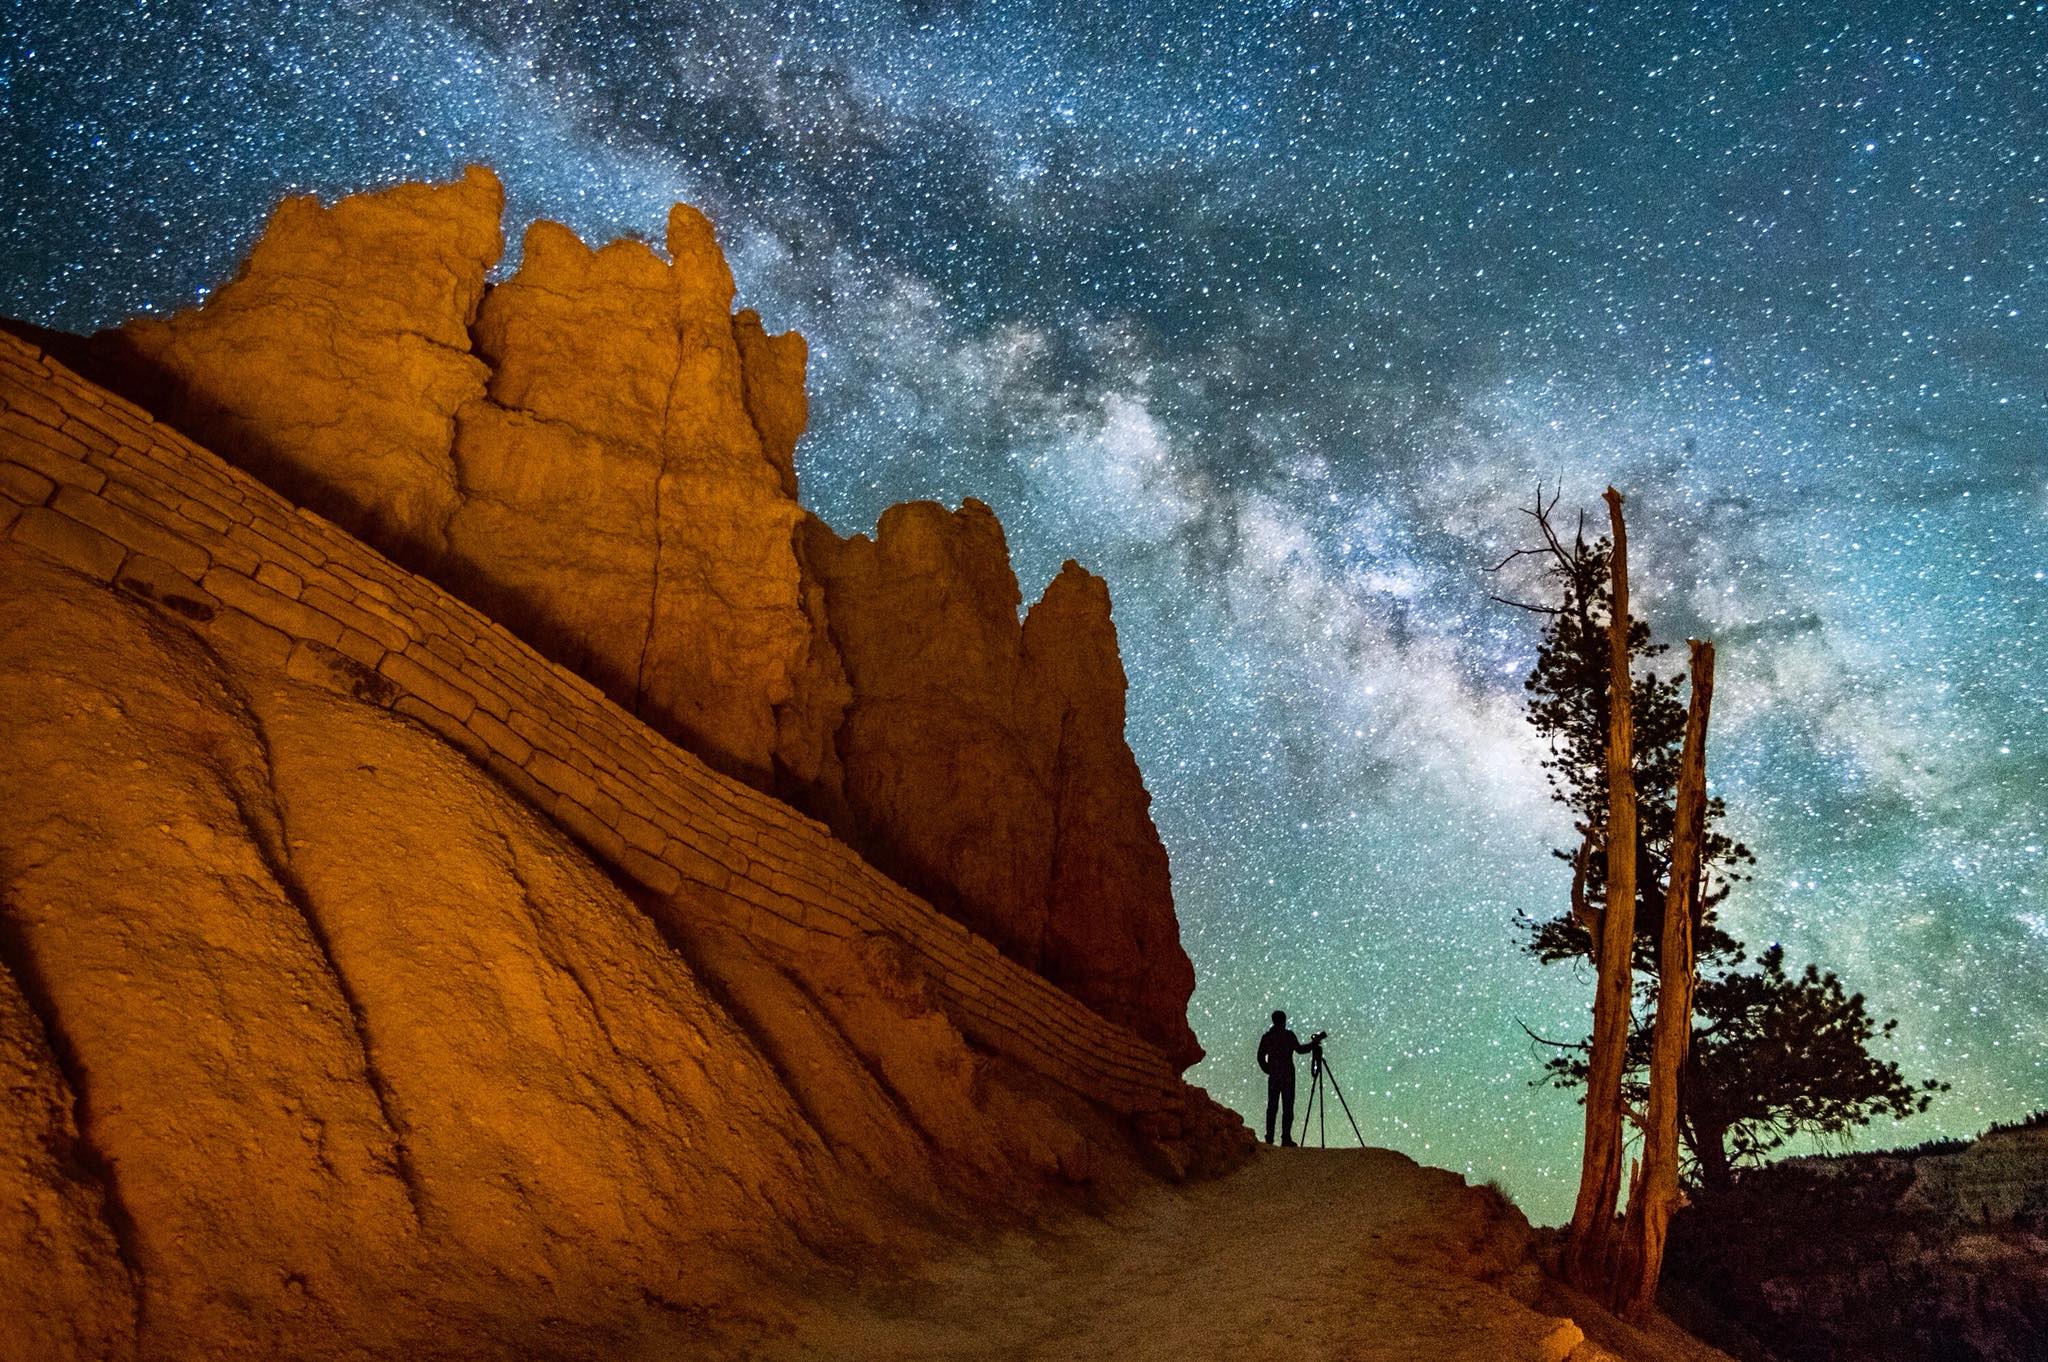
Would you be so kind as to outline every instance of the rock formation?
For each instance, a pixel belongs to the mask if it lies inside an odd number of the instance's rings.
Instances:
[[[2048,1337],[2048,1112],[2018,1126],[1992,1130],[1980,1138],[1896,1152],[1798,1158],[1739,1174],[1730,1196],[1686,1209],[1675,1222],[1666,1279],[1666,1305],[1698,1333],[1740,1354],[1807,1362],[1843,1357],[1879,1357],[1907,1362],[2032,1362]]]
[[[1150,797],[1124,737],[1127,683],[1118,651],[1107,584],[1069,560],[1028,614],[1023,627],[1024,682],[1039,713],[1039,751],[1051,751],[1055,846],[1043,958],[1048,975],[1083,998],[1100,999],[1105,1013],[1162,1042],[1178,1057],[1196,1053],[1192,1034],[1166,1035],[1154,1018],[1183,1015],[1196,978],[1179,941],[1166,851],[1149,814]]]
[[[147,1355],[302,1356],[323,1332],[354,1356],[370,1321],[386,1319],[393,1355],[440,1337],[452,1308],[503,1348],[604,1319],[635,1295],[686,1310],[724,1300],[764,1265],[793,1267],[805,1238],[861,1232],[885,1191],[939,1205],[936,1182],[1002,1187],[990,1169],[1009,1159],[1052,1173],[1074,1134],[1016,1095],[975,1093],[990,1080],[945,1014],[901,985],[902,967],[851,954],[832,972],[793,978],[743,938],[665,943],[660,926],[550,826],[432,736],[382,711],[261,670],[16,555],[0,565],[0,632],[7,636],[0,777],[18,795],[4,832],[12,969],[35,994],[69,1062],[55,1062],[20,991],[0,992],[9,1066],[37,1099],[9,1116],[41,1127],[4,1147],[61,1165],[7,1180],[5,1205],[29,1207],[0,1268],[0,1315],[34,1321],[50,1358],[98,1355],[143,1323]],[[883,1079],[838,1054],[870,1052]],[[75,1093],[85,1129],[67,1122]]]
[[[813,823],[694,760],[467,607],[9,338],[0,335],[0,964],[0,1064],[11,1100],[0,1120],[0,1358],[698,1356],[832,1261],[889,1261],[932,1228],[1044,1204],[1079,1183],[1112,1195],[1151,1174],[1227,1165],[1249,1144],[1240,1124],[1179,1083],[1162,1056],[887,882]]]
[[[777,712],[791,700],[795,665],[810,637],[792,543],[797,520],[786,383],[801,388],[801,339],[762,339],[758,322],[732,319],[733,281],[703,215],[678,205],[668,224],[669,262],[638,242],[617,242],[594,253],[558,224],[538,223],[527,234],[520,270],[486,297],[475,325],[478,352],[490,366],[489,397],[460,411],[452,457],[463,502],[447,524],[449,572],[478,602],[714,762],[760,781],[772,769]],[[778,447],[770,451],[754,424],[750,406],[777,414]],[[743,380],[741,333],[764,372]]]
[[[1177,1059],[1200,1053],[1185,1026],[1168,1031],[1160,1019],[1183,1016],[1194,982],[1173,918],[1166,855],[1147,812],[1149,800],[1123,737],[1125,684],[1104,583],[1070,561],[1019,625],[1019,594],[1001,527],[988,507],[971,499],[955,513],[929,502],[897,506],[885,513],[874,535],[812,550],[853,697],[837,741],[856,841],[878,849],[882,868],[943,903],[972,927],[1110,1016],[1165,1044]]]
[[[502,191],[494,175],[479,169],[448,185],[405,185],[323,206],[309,196],[281,202],[237,276],[198,309],[165,319],[140,318],[106,340],[115,362],[125,360],[139,400],[163,418],[235,456],[257,476],[414,562],[430,558],[445,546],[445,527],[464,499],[449,456],[459,410],[483,396],[489,370],[472,351],[469,329],[485,290],[485,275],[501,254]]]
[[[709,762],[822,818],[873,860],[1109,1017],[1137,1028],[1183,1066],[1201,1055],[1184,1017],[1194,975],[1178,941],[1165,860],[1122,729],[1124,679],[1102,584],[1071,569],[1020,626],[1019,595],[1000,528],[985,507],[897,507],[870,536],[842,540],[799,507],[794,453],[807,417],[802,338],[768,335],[754,312],[731,313],[735,285],[707,220],[680,204],[668,221],[667,259],[631,240],[592,250],[556,223],[535,223],[511,277],[485,285],[500,250],[501,189],[487,170],[446,185],[406,185],[324,206],[304,197],[283,203],[240,275],[198,309],[101,335],[87,355],[93,375],[484,610]]]

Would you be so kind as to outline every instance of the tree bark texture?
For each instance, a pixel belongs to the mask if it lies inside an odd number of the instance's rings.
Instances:
[[[1639,1209],[1632,1205],[1626,1221],[1629,1235],[1616,1288],[1616,1303],[1626,1318],[1645,1320],[1654,1310],[1669,1224],[1678,1204],[1680,1084],[1690,1038],[1696,966],[1694,934],[1700,904],[1700,876],[1706,800],[1705,747],[1713,693],[1715,652],[1711,642],[1690,641],[1691,694],[1676,791],[1671,859],[1664,903],[1657,1010],[1653,1035]]]
[[[1626,534],[1621,493],[1609,486],[1604,495],[1611,521],[1611,608],[1609,624],[1608,816],[1605,840],[1605,900],[1596,955],[1597,979],[1585,1106],[1585,1136],[1581,1176],[1563,1264],[1567,1278],[1594,1295],[1606,1296],[1611,1285],[1616,1245],[1615,1207],[1620,1188],[1623,1134],[1621,1091],[1631,1013],[1631,979],[1636,893],[1637,810],[1633,771],[1632,681],[1629,660],[1629,608]]]

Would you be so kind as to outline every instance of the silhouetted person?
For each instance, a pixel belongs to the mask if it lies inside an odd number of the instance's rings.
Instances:
[[[1265,1142],[1273,1144],[1276,1112],[1281,1115],[1282,1143],[1284,1147],[1293,1147],[1292,1128],[1295,1087],[1294,1054],[1310,1052],[1313,1044],[1301,1042],[1287,1026],[1286,1013],[1277,1010],[1272,1013],[1273,1026],[1260,1038],[1257,1055],[1259,1067],[1268,1077],[1268,1088],[1265,1125]]]

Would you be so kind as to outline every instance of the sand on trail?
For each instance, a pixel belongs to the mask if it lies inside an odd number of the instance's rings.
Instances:
[[[1552,1293],[1533,1265],[1526,1222],[1496,1194],[1387,1150],[1262,1150],[1245,1169],[1211,1183],[1155,1187],[1103,1216],[1074,1216],[1045,1227],[1004,1233],[904,1277],[813,1297],[789,1335],[755,1354],[774,1359],[955,1359],[994,1362],[1052,1359],[1274,1359],[1443,1359],[1507,1362],[1512,1359],[1719,1358],[1671,1330],[1646,1337],[1603,1320],[1593,1328],[1616,1353],[1586,1342],[1578,1325],[1524,1304]]]

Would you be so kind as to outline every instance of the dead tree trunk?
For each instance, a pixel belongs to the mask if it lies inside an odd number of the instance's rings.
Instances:
[[[1595,955],[1597,978],[1585,1106],[1585,1136],[1581,1176],[1563,1264],[1567,1278],[1592,1293],[1605,1296],[1612,1280],[1616,1235],[1615,1216],[1622,1162],[1622,1086],[1631,1013],[1632,952],[1636,901],[1637,810],[1633,773],[1633,728],[1626,534],[1621,494],[1610,486],[1604,494],[1611,520],[1611,609],[1609,625],[1608,818],[1605,833],[1605,901]]]
[[[1663,914],[1657,1010],[1653,1036],[1639,1206],[1631,1205],[1627,1219],[1629,1238],[1623,1253],[1623,1269],[1616,1283],[1616,1302],[1625,1316],[1639,1321],[1653,1313],[1669,1224],[1679,1200],[1678,1176],[1680,1084],[1690,1038],[1696,966],[1694,932],[1699,910],[1699,882],[1706,802],[1705,747],[1713,691],[1715,654],[1712,642],[1690,641],[1691,694],[1676,791],[1671,858]]]

